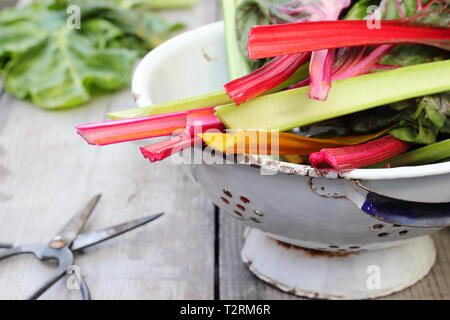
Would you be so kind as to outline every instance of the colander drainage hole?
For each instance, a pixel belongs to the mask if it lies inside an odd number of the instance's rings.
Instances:
[[[223,189],[223,193],[227,196],[231,198],[232,198],[232,196],[231,192],[230,192],[227,190]]]
[[[385,237],[389,235],[389,233],[380,233],[379,232],[378,237]]]
[[[339,248],[339,246],[335,245],[331,245],[328,247],[333,248]]]
[[[244,203],[246,204],[250,203],[250,200],[247,198],[243,196],[240,196],[240,200]]]
[[[240,217],[244,217],[243,216],[239,211],[235,210],[234,209],[234,213]]]
[[[379,230],[383,228],[383,225],[381,224],[376,224],[372,226],[372,229],[375,230]]]
[[[350,246],[349,249],[358,249],[361,247],[357,246]]]
[[[253,213],[256,215],[260,216],[260,217],[264,216],[264,212],[260,210],[255,209],[254,211],[253,209]]]
[[[247,209],[243,206],[239,204],[236,204],[236,207],[241,210],[244,211]]]
[[[223,197],[220,198],[224,203],[229,204],[229,203],[228,199],[227,199]]]
[[[408,232],[408,230],[403,230],[399,232],[399,235],[402,236],[407,234]]]

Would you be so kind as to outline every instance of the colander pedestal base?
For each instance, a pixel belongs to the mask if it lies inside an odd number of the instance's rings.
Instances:
[[[412,239],[398,246],[386,249],[364,251],[358,252],[322,252],[293,246],[276,240],[257,229],[249,229],[246,234],[245,242],[241,254],[243,261],[257,277],[286,292],[300,296],[311,298],[336,299],[360,299],[375,298],[388,295],[402,290],[414,284],[425,276],[429,272],[435,261],[436,251],[433,241],[429,235]]]

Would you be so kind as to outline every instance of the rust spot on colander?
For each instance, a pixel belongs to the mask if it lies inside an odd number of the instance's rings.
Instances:
[[[288,250],[292,249],[295,250],[299,250],[312,257],[325,257],[332,258],[337,257],[337,258],[341,257],[345,257],[352,254],[359,253],[356,251],[347,252],[339,251],[338,252],[332,251],[324,251],[306,248],[301,247],[290,244],[277,240],[276,241],[276,242],[279,246],[283,247]]]
[[[339,295],[321,295],[317,292],[306,290],[290,288],[286,288],[286,284],[279,283],[279,282],[271,278],[266,276],[262,277],[255,269],[251,271],[260,279],[270,286],[290,294],[296,295],[301,297],[305,297],[311,299],[343,299],[346,297]]]
[[[137,93],[133,93],[133,97],[136,102],[141,98],[141,95]]]
[[[217,59],[212,58],[211,56],[206,53],[204,49],[202,49],[202,54],[206,61],[211,62],[215,61]]]

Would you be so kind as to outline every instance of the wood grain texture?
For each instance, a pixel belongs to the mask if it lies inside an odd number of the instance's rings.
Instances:
[[[240,253],[243,243],[243,234],[246,226],[240,221],[221,211],[220,221],[220,298],[224,300],[301,300],[302,298],[287,294],[279,290],[268,285],[257,278],[251,273],[241,259]]]
[[[243,242],[242,236],[245,228],[241,222],[223,213],[220,220],[220,282],[220,293],[221,299],[241,300],[250,300],[254,299],[269,300],[273,299],[278,300],[302,300],[302,298],[287,294],[277,289],[267,285],[255,277],[242,262],[240,256],[240,252]],[[413,286],[400,292],[380,299],[398,300],[411,299],[422,299],[426,300],[431,299],[446,300],[450,299],[450,254],[449,250],[450,246],[450,229],[446,228],[433,236],[437,250],[437,260],[431,271],[424,279]]]
[[[279,299],[302,300],[265,284],[251,274],[240,258],[244,224],[221,212],[215,222],[214,208],[188,180],[179,168],[166,161],[150,165],[140,157],[138,150],[141,142],[123,144],[100,148],[89,146],[74,134],[73,128],[76,124],[103,119],[106,111],[122,109],[133,104],[129,90],[96,100],[88,106],[68,111],[46,112],[2,93],[0,84],[0,242],[10,241],[16,244],[47,240],[82,205],[95,193],[102,192],[104,197],[87,226],[87,231],[97,229],[160,211],[167,212],[163,218],[133,232],[90,249],[75,259],[89,282],[93,297],[97,299],[220,299]],[[450,299],[450,230],[446,229],[434,236],[438,252],[437,262],[428,276],[413,287],[383,299]],[[27,257],[0,263],[0,299],[15,299],[24,297],[51,273],[52,268]],[[218,0],[204,0],[191,11],[181,10],[160,13],[168,20],[185,22],[189,29],[220,19],[220,5]],[[63,280],[43,297],[47,299],[79,299],[79,292],[67,290]]]
[[[165,211],[165,216],[140,229],[90,249],[76,258],[76,264],[80,267],[90,286],[93,298],[98,299],[212,299],[214,294],[214,207],[190,182],[180,169],[168,160],[160,163],[150,164],[141,157],[138,147],[146,142],[127,143],[100,148],[87,145],[75,132],[74,126],[81,123],[103,120],[105,112],[134,105],[129,89],[97,99],[89,105],[73,110],[54,112],[45,111],[7,95],[3,96],[0,105],[0,240],[19,244],[33,242],[45,242],[91,197],[100,191],[103,197],[85,231],[95,230],[149,214]],[[53,269],[30,258],[26,257],[2,262],[0,266],[0,299],[22,299],[51,274]],[[163,14],[167,17],[182,21],[192,28],[208,23],[217,18],[209,12],[217,7],[213,1],[205,0],[192,12],[184,10]],[[67,291],[63,280],[43,297],[47,299],[79,299],[79,291]]]
[[[17,0],[2,0],[0,3],[0,9],[6,7],[10,6],[14,6],[17,2]]]

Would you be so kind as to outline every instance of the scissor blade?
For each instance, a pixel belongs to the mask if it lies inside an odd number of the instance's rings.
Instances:
[[[68,223],[52,238],[51,243],[57,239],[67,241],[67,246],[77,237],[84,227],[88,219],[91,215],[96,206],[101,198],[101,194],[98,194],[90,200],[84,208],[72,217]]]
[[[76,238],[72,244],[71,249],[73,251],[81,250],[99,243],[110,239],[144,225],[162,216],[164,213],[157,214],[141,218],[128,222],[111,227],[98,231],[86,234],[81,234]]]

